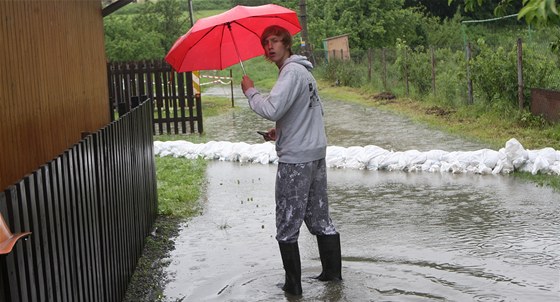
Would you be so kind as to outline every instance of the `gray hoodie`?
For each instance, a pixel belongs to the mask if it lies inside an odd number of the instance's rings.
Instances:
[[[324,128],[322,104],[318,94],[316,82],[310,71],[313,67],[306,57],[298,55],[292,55],[285,61],[280,69],[278,79],[268,96],[264,96],[254,88],[250,88],[245,92],[252,110],[264,118],[276,122],[276,151],[281,163],[303,163],[325,158],[327,142]]]

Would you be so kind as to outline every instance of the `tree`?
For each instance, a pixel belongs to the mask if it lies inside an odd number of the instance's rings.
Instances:
[[[180,2],[176,0],[160,0],[156,2],[148,2],[146,7],[144,16],[148,22],[156,27],[151,29],[159,33],[163,36],[161,43],[166,52],[170,49],[176,40],[185,33],[190,24],[188,14],[188,8],[185,6],[182,7]]]
[[[395,1],[391,0],[374,1],[368,0],[351,0],[345,1],[331,0],[317,1],[307,1],[308,25],[310,41],[315,48],[321,48],[323,39],[348,33],[351,48],[363,50],[374,47],[384,47],[394,45],[398,37],[408,41],[412,45],[425,43],[426,39],[422,23],[423,14],[412,8],[407,9],[403,8],[404,0]]]
[[[136,18],[131,18],[127,16],[115,16],[106,18],[104,22],[105,34],[105,45],[107,57],[109,61],[132,61],[152,59],[160,59],[165,55],[165,51],[161,45],[162,36],[154,31],[145,31],[137,27]]]
[[[410,7],[416,7],[424,10],[431,15],[437,17],[441,19],[448,19],[453,17],[457,10],[460,5],[456,2],[450,3],[449,5],[445,5],[446,0],[405,0],[404,5],[405,8]]]
[[[523,6],[518,13],[518,19],[525,19],[527,23],[532,24],[545,26],[548,25],[560,25],[560,18],[556,4],[556,0],[501,0],[494,11],[497,15],[502,14],[511,6],[522,2]],[[484,0],[465,0],[465,10],[470,11],[475,10],[475,7],[483,5]],[[452,4],[453,0],[448,0],[448,4]]]

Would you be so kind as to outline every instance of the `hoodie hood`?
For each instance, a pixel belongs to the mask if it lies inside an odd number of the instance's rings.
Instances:
[[[313,69],[313,65],[312,64],[307,58],[307,57],[299,55],[291,55],[290,57],[285,60],[280,70],[286,66],[286,65],[291,63],[295,63],[299,64],[303,66],[308,70],[310,71]]]

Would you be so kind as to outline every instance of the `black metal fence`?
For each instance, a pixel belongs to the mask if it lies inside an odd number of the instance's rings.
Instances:
[[[110,110],[111,119],[115,118],[115,112],[125,113],[143,98],[149,98],[155,101],[153,127],[154,133],[160,134],[203,133],[203,128],[201,96],[193,93],[192,72],[176,73],[169,64],[162,60],[153,61],[123,62],[112,62],[107,64]]]
[[[13,232],[32,231],[31,236],[26,240],[18,242],[11,253],[0,256],[0,301],[121,301],[138,260],[141,255],[145,240],[157,215],[157,199],[152,127],[153,111],[151,101],[146,101],[118,120],[91,134],[50,162],[0,193],[0,212]]]

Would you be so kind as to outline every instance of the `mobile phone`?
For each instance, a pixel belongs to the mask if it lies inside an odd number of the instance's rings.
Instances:
[[[268,132],[261,131],[257,131],[257,133],[263,136],[268,136],[269,135]]]

